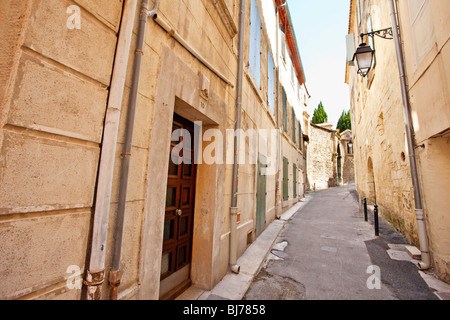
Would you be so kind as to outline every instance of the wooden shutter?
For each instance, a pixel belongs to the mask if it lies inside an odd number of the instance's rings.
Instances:
[[[289,181],[288,176],[289,164],[288,159],[284,157],[283,160],[283,200],[285,201],[289,199]]]
[[[299,147],[301,151],[303,147],[303,141],[302,128],[301,123],[302,122],[298,121],[299,133]]]
[[[255,0],[251,0],[250,33],[249,56],[249,69],[259,89],[260,87],[261,60],[261,21],[257,4]]]
[[[287,134],[288,127],[287,116],[287,96],[284,87],[282,89],[282,95],[283,113],[283,124],[284,130]]]
[[[293,142],[296,143],[296,117],[295,112],[293,106],[292,109],[292,134]]]
[[[274,113],[275,115],[275,87],[274,62],[270,50],[268,50],[268,104],[269,108],[273,115]]]
[[[293,165],[293,195],[295,199],[297,196],[297,167],[295,163]]]

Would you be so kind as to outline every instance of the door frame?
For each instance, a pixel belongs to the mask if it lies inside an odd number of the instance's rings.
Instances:
[[[161,257],[163,239],[164,217],[166,187],[166,183],[156,183],[166,180],[168,176],[167,171],[171,132],[174,112],[193,122],[202,121],[203,128],[202,134],[209,128],[217,128],[224,132],[227,127],[227,118],[225,112],[229,104],[211,89],[208,101],[204,101],[202,97],[197,93],[201,92],[200,81],[203,74],[193,70],[191,65],[186,64],[169,46],[163,45],[159,70],[158,86],[156,91],[153,117],[151,121],[150,142],[148,151],[147,176],[140,255],[138,300],[159,300]],[[227,257],[228,243],[228,237],[223,237],[221,232],[223,205],[225,201],[224,190],[226,170],[226,165],[198,163],[197,168],[195,221],[192,260],[190,274],[193,285],[210,291],[228,271],[228,264],[221,262]],[[207,144],[203,143],[202,152]]]

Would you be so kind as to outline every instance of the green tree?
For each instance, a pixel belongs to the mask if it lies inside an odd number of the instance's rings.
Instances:
[[[335,127],[341,131],[339,132],[343,132],[348,129],[349,130],[353,129],[352,128],[351,121],[351,116],[350,111],[347,111],[347,112],[344,110],[337,124],[337,127]]]
[[[318,106],[317,109],[314,110],[314,114],[312,119],[312,123],[315,124],[327,123],[328,119],[328,116],[324,109],[322,102],[323,101],[321,101]]]

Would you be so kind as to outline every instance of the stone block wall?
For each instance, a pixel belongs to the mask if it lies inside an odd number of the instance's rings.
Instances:
[[[72,265],[78,266],[83,274],[85,264],[104,118],[122,8],[122,1],[78,1],[82,16],[81,29],[72,30],[67,27],[68,7],[75,4],[71,1],[46,0],[24,1],[3,1],[0,10],[1,25],[0,34],[2,45],[0,116],[0,256],[0,298],[5,299],[25,298],[42,299],[51,299],[57,296],[72,299],[80,298],[81,290],[68,290],[65,279],[73,273],[68,273],[68,267]],[[102,45],[98,46],[98,39],[102,39]]]

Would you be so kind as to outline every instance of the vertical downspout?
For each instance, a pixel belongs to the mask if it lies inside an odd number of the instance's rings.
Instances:
[[[121,280],[121,274],[120,265],[125,212],[130,163],[132,152],[132,144],[137,103],[141,69],[145,38],[146,29],[148,17],[153,15],[156,11],[159,4],[159,0],[155,0],[154,8],[150,11],[148,10],[149,4],[149,0],[142,0],[139,20],[139,24],[137,44],[135,52],[135,56],[128,110],[124,149],[122,155],[122,164],[120,177],[118,208],[114,236],[113,253],[109,280],[111,288],[110,293],[110,300],[118,300],[118,290]]]
[[[404,58],[397,19],[396,8],[393,0],[388,1],[393,33],[400,76],[401,88],[403,103],[404,122],[405,122],[407,142],[410,161],[410,165],[414,194],[416,218],[418,227],[418,232],[420,245],[420,249],[422,253],[422,260],[419,264],[419,268],[423,270],[429,269],[431,265],[431,261],[429,248],[428,237],[426,227],[421,187],[419,177],[415,152],[415,135],[412,122],[411,113],[411,109],[406,82],[406,76],[405,71]]]
[[[108,101],[102,143],[101,154],[96,192],[95,210],[89,260],[84,283],[87,286],[85,299],[90,300],[97,300],[101,299],[101,285],[104,283],[106,246],[113,175],[119,125],[122,103],[130,50],[132,39],[132,34],[135,18],[135,14],[137,6],[137,0],[126,0],[123,9],[123,14],[117,44],[116,54]]]
[[[238,178],[240,142],[240,133],[242,117],[242,98],[243,84],[245,37],[245,14],[246,0],[241,0],[240,5],[238,54],[238,68],[236,92],[236,105],[235,126],[234,149],[234,161],[232,175],[232,188],[231,195],[230,218],[230,244],[229,261],[231,270],[235,273],[239,273],[240,268],[237,264],[237,218],[238,210],[237,206],[238,194]]]
[[[281,190],[280,186],[281,184],[279,180],[281,176],[280,173],[282,153],[281,150],[282,146],[281,141],[281,132],[279,120],[279,107],[280,103],[279,99],[280,93],[280,75],[279,40],[279,36],[280,20],[279,11],[281,8],[286,6],[286,2],[276,7],[276,47],[277,75],[277,92],[276,97],[277,105],[276,109],[277,139],[277,167],[275,180],[276,182],[275,202],[275,206],[276,218],[281,218],[281,206],[282,205],[278,206],[278,199],[281,193],[280,190]]]

